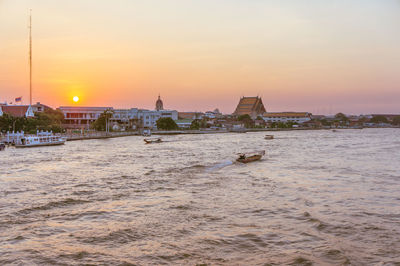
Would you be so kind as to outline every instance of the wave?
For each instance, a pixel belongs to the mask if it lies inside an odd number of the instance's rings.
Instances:
[[[27,214],[36,211],[51,210],[49,209],[64,207],[68,206],[73,205],[88,203],[90,201],[76,199],[68,198],[66,199],[62,199],[64,200],[50,202],[44,205],[40,206],[32,207],[28,208],[18,211],[18,213],[23,214]]]

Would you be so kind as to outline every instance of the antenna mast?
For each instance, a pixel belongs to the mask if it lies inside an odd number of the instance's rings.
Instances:
[[[30,96],[30,105],[32,105],[32,14],[31,16],[32,11],[30,8],[29,26],[29,78]]]

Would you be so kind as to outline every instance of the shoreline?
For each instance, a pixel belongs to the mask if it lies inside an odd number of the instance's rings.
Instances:
[[[187,130],[165,131],[156,131],[152,132],[152,135],[157,135],[161,136],[166,135],[179,135],[192,134],[190,135],[199,134],[212,134],[235,133],[240,133],[263,132],[293,131],[318,130],[350,130],[348,129],[359,130],[364,128],[263,128],[261,129],[246,129],[242,131],[213,130]],[[104,132],[98,132],[81,135],[82,134],[62,134],[62,136],[67,138],[67,141],[89,140],[92,139],[104,139],[121,137],[132,136],[137,136],[146,137],[136,131],[134,132],[111,132],[107,134]],[[390,128],[400,128],[398,127],[387,127]]]

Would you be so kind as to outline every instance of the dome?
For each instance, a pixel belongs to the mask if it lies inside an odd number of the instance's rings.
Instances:
[[[158,99],[156,102],[156,109],[157,111],[162,110],[163,110],[163,103],[160,97],[160,96],[159,94]]]

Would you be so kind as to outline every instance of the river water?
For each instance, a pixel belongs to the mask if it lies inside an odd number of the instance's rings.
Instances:
[[[328,130],[273,132],[275,140],[264,140],[264,133],[192,135],[164,136],[165,143],[145,145],[142,137],[135,136],[110,139],[67,142],[64,146],[23,149],[9,148],[0,153],[0,265],[13,264],[38,264],[63,265],[67,264],[146,265],[152,264],[271,265],[289,264],[298,265],[334,265],[341,264],[364,265],[400,265],[400,129],[364,129],[333,132]],[[260,161],[249,164],[234,163],[235,153],[266,149],[267,155]]]

